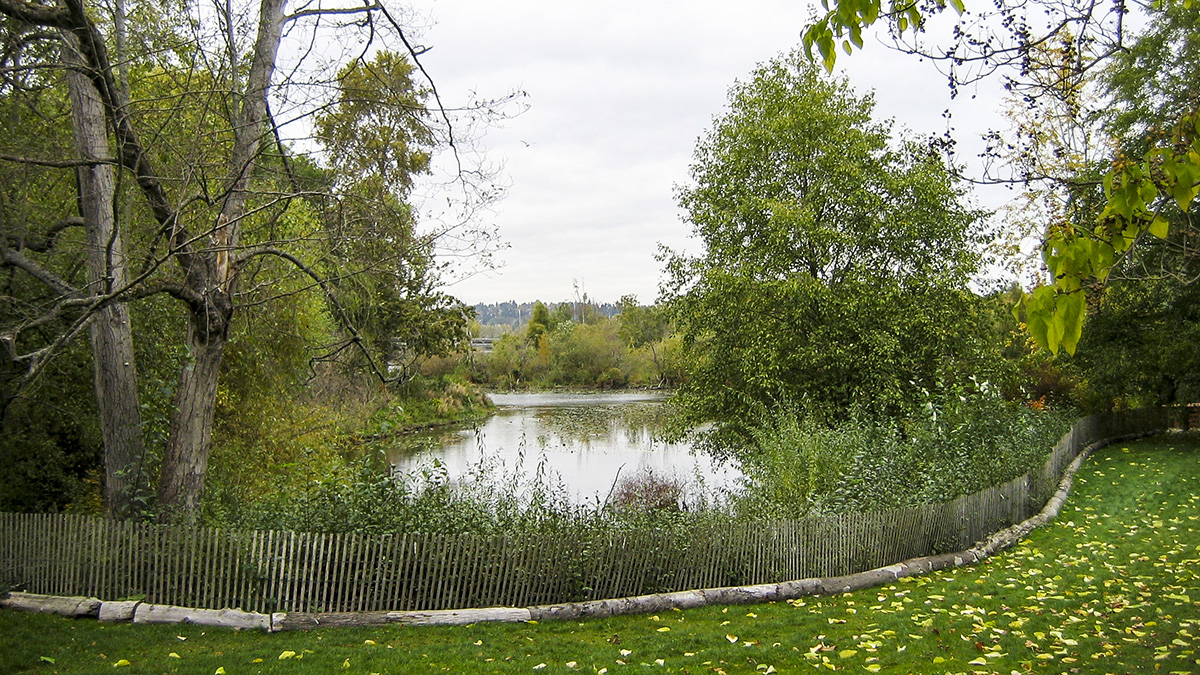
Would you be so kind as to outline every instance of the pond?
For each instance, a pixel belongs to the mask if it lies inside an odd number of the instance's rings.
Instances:
[[[552,484],[557,484],[577,503],[604,501],[618,480],[650,472],[656,476],[689,484],[691,489],[720,490],[734,488],[742,475],[732,463],[716,461],[685,444],[665,442],[655,437],[665,423],[665,395],[652,392],[630,393],[550,393],[490,394],[498,412],[474,428],[436,430],[403,437],[386,454],[393,471],[401,473],[421,472],[439,462],[453,481],[486,465],[488,471],[533,478],[540,470]]]

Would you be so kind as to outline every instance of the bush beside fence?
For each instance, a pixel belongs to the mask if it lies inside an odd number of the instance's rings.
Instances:
[[[712,523],[615,533],[571,534],[548,532],[503,536],[420,534],[376,535],[194,529],[57,514],[0,514],[0,585],[37,594],[141,599],[148,603],[201,608],[239,607],[253,612],[329,612],[433,610],[499,606],[520,607],[693,589],[773,583],[802,578],[843,576],[930,554],[959,551],[1038,512],[1054,492],[1065,468],[1086,446],[1188,426],[1187,408],[1152,408],[1080,419],[1055,447],[1042,469],[1001,485],[942,504],[884,511],[784,521]]]

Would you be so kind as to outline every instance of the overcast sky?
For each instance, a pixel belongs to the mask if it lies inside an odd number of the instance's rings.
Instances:
[[[736,3],[701,0],[608,0],[603,3],[560,0],[411,0],[416,22],[427,26],[417,41],[431,50],[421,58],[447,106],[463,105],[472,93],[492,98],[516,90],[527,92],[528,110],[481,139],[492,161],[501,162],[510,187],[504,200],[486,217],[509,247],[497,254],[498,269],[457,282],[448,290],[466,303],[569,299],[576,283],[595,301],[614,301],[630,293],[646,304],[657,298],[661,267],[654,257],[659,243],[675,248],[697,249],[675,203],[673,186],[686,181],[694,144],[724,108],[729,87],[759,64],[797,46],[810,11],[804,0],[742,0]],[[878,117],[890,117],[913,132],[941,134],[947,128],[942,112],[950,108],[967,157],[971,154],[970,139],[997,121],[997,96],[965,92],[952,105],[945,80],[931,66],[868,41],[866,50],[838,60],[858,92],[876,91]]]

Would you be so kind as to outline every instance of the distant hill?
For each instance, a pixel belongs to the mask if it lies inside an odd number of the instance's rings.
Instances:
[[[515,329],[527,322],[531,315],[534,302],[517,303],[513,301],[501,303],[481,303],[474,306],[476,318],[482,325],[507,326]],[[619,308],[611,303],[599,304],[587,301],[587,305],[593,308],[602,315],[610,318],[616,316],[619,312]],[[573,301],[555,302],[543,302],[552,311],[561,304],[572,305]]]

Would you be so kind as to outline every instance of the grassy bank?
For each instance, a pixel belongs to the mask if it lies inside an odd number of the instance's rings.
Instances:
[[[735,606],[581,622],[424,628],[345,629],[270,635],[186,626],[103,625],[93,621],[0,612],[0,672],[11,673],[331,673],[525,673],[606,672],[747,673],[824,671],[903,673],[1126,673],[1131,672],[1200,673],[1200,447],[1200,437],[1165,437],[1155,441],[1107,448],[1090,459],[1079,474],[1076,490],[1058,519],[1013,549],[972,568],[934,575],[854,594],[758,606]]]

